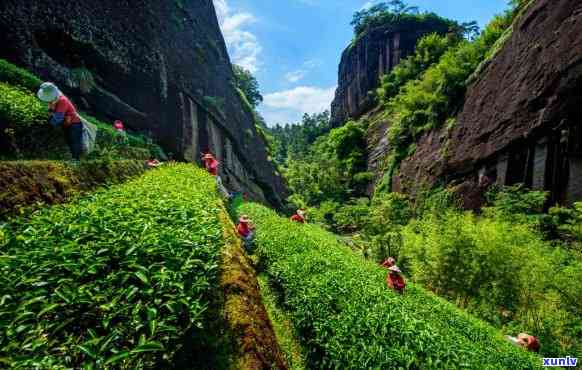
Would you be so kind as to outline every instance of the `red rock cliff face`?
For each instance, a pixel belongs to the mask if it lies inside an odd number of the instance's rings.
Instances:
[[[434,185],[438,180],[446,183],[457,180],[475,184],[478,177],[504,184],[524,183],[532,188],[551,191],[551,202],[569,203],[582,199],[582,2],[575,0],[538,0],[517,20],[510,38],[469,89],[462,112],[458,115],[456,127],[449,133],[442,131],[429,133],[418,142],[416,153],[402,163],[400,178],[395,181],[403,191],[414,193],[421,184]]]
[[[105,120],[122,119],[130,129],[151,135],[178,158],[190,161],[198,160],[201,151],[212,150],[222,163],[221,169],[226,185],[233,189],[249,193],[252,197],[278,205],[285,191],[282,180],[278,175],[254,126],[252,114],[245,110],[232,84],[231,66],[211,0],[181,1],[134,0],[122,1],[113,0],[91,1],[87,0],[63,1],[2,0],[0,6],[0,56],[31,70],[45,79],[54,81],[83,109]],[[90,80],[79,78],[79,71],[90,71]]]
[[[381,76],[390,72],[404,58],[411,54],[414,50],[417,42],[421,37],[431,33],[446,34],[450,26],[441,20],[432,20],[427,22],[398,25],[387,25],[369,30],[343,52],[339,68],[338,83],[335,98],[331,106],[331,122],[334,127],[340,126],[351,118],[358,118],[374,106],[374,102],[369,93],[378,87]]]

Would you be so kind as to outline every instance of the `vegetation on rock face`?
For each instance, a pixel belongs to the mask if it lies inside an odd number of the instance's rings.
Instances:
[[[258,82],[251,72],[238,65],[233,65],[233,70],[235,87],[243,92],[247,102],[248,102],[253,109],[254,109],[263,101],[263,97],[260,92]]]
[[[258,227],[256,239],[258,254],[274,286],[280,290],[283,306],[293,318],[301,340],[309,348],[308,361],[310,366],[316,368],[416,368],[423,367],[456,368],[461,366],[484,368],[534,368],[540,363],[538,358],[504,341],[499,333],[489,326],[461,312],[450,304],[410,283],[403,297],[387,289],[384,281],[386,272],[375,264],[363,260],[338,241],[337,237],[315,226],[295,224],[279,217],[273,212],[261,206],[251,204],[241,207],[240,212],[249,214]]]
[[[445,123],[456,115],[462,106],[467,85],[467,80],[484,60],[490,55],[495,44],[510,27],[516,11],[508,11],[504,15],[498,16],[488,25],[480,36],[474,41],[462,41],[455,46],[449,48],[440,58],[437,63],[431,66],[417,79],[410,80],[402,85],[403,81],[399,81],[401,86],[397,95],[391,95],[395,91],[390,84],[386,84],[382,97],[390,118],[389,138],[391,151],[387,164],[386,178],[389,180],[401,161],[414,150],[412,146],[421,135],[429,130],[442,127]],[[427,50],[437,55],[443,52],[443,46],[437,46]],[[414,59],[420,57],[416,53],[404,65],[410,64],[414,65]],[[430,60],[436,60],[431,57],[424,57]],[[388,76],[387,80],[396,79]],[[427,39],[420,41],[426,44]],[[428,51],[420,48],[420,52]],[[396,73],[400,73],[400,69],[396,69]],[[437,39],[431,41],[436,44]]]
[[[187,165],[177,165],[153,171],[138,179],[93,195],[76,203],[49,208],[27,220],[15,221],[3,229],[2,254],[0,261],[2,301],[0,308],[0,356],[5,365],[20,368],[43,368],[100,367],[140,368],[168,363],[179,349],[187,330],[202,331],[206,323],[205,314],[209,296],[217,283],[217,267],[219,252],[223,243],[221,225],[218,218],[219,204],[213,179],[203,171]]]

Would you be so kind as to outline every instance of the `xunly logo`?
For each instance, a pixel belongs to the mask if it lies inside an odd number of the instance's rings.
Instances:
[[[544,358],[543,361],[543,366],[546,367],[555,367],[559,366],[572,367],[576,367],[577,363],[577,358],[573,358],[573,357],[568,356],[565,358]]]

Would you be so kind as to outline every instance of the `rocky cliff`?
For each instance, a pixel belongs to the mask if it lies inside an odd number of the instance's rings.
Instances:
[[[536,0],[518,20],[510,37],[496,56],[488,63],[468,90],[463,108],[452,131],[433,131],[423,136],[417,144],[416,153],[402,163],[400,176],[393,181],[393,189],[413,193],[421,186],[457,182],[465,198],[471,198],[471,191],[479,182],[507,184],[523,183],[535,189],[551,191],[550,203],[569,203],[582,199],[582,69],[582,3],[577,0]]]
[[[248,193],[251,197],[278,205],[285,191],[283,182],[270,161],[264,144],[255,128],[252,113],[245,109],[233,86],[231,66],[211,0],[170,0],[166,1],[144,0],[63,1],[3,0],[0,4],[0,57],[27,68],[43,78],[55,82],[72,97],[80,108],[105,120],[122,119],[131,130],[150,135],[178,159],[194,161],[206,150],[212,151],[222,163],[222,176],[230,188]]]
[[[391,71],[402,60],[413,52],[418,41],[421,37],[431,33],[445,34],[449,31],[450,23],[443,19],[436,17],[430,17],[425,20],[406,22],[397,25],[389,24],[368,30],[351,43],[342,55],[338,76],[338,86],[331,108],[331,124],[336,128],[352,118],[356,119],[374,106],[374,99],[370,93],[379,86],[380,78]]]

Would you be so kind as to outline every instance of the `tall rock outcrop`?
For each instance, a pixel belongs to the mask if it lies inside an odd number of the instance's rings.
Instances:
[[[205,150],[211,150],[222,163],[221,169],[226,185],[235,190],[244,191],[254,198],[279,205],[286,188],[270,160],[264,144],[255,127],[252,113],[245,108],[233,86],[233,76],[228,55],[211,0],[141,0],[63,1],[3,0],[0,4],[0,57],[27,68],[43,78],[57,83],[84,110],[106,120],[122,119],[131,130],[150,135],[178,159],[196,161]]]
[[[479,179],[507,185],[523,183],[535,189],[549,191],[551,195],[550,204],[557,202],[568,203],[582,199],[582,2],[575,0],[536,0],[516,22],[512,34],[498,53],[488,64],[469,88],[463,108],[452,131],[434,131],[424,135],[417,144],[416,153],[402,163],[400,177],[396,179],[394,189],[413,193],[421,185],[433,185],[439,181],[448,183],[454,180],[461,184],[459,189],[472,189]]]
[[[388,73],[405,58],[413,52],[418,40],[424,36],[431,33],[447,34],[451,25],[450,21],[436,17],[428,17],[424,20],[403,22],[399,24],[389,24],[369,29],[350,44],[343,52],[339,68],[338,79],[338,86],[331,108],[331,123],[333,127],[338,127],[350,119],[356,119],[373,107],[375,103],[370,93],[379,86],[380,79],[383,75]]]

